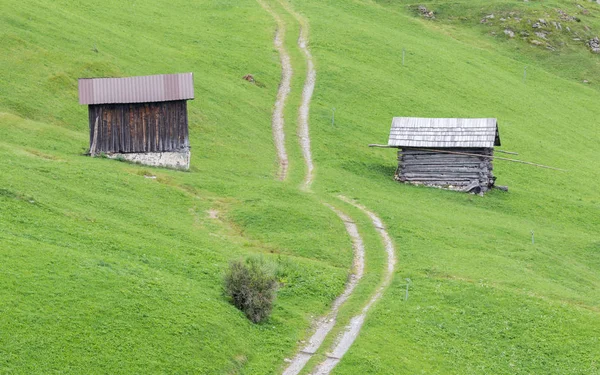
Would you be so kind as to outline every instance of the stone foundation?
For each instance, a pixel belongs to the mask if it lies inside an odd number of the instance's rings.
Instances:
[[[184,170],[188,170],[190,165],[190,156],[191,154],[189,150],[174,152],[158,152],[136,153],[114,153],[106,154],[107,157],[113,159],[122,159],[130,162],[157,167],[164,167]]]

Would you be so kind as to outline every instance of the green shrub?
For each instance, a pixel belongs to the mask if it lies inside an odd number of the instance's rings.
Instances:
[[[242,260],[231,261],[224,280],[225,292],[230,299],[233,305],[242,311],[252,322],[257,323],[262,321],[269,317],[276,296],[277,286],[277,281],[273,267],[265,262],[262,258],[249,258],[244,261]]]

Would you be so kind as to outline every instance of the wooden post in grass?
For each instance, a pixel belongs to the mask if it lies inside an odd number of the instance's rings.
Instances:
[[[334,127],[335,114],[335,110],[336,110],[334,106],[332,109],[332,127]]]
[[[402,53],[402,66],[406,65],[405,64],[405,48],[403,48]]]
[[[405,280],[407,281],[406,288],[405,297],[405,301],[407,301],[409,296],[409,286],[411,281],[410,278],[406,278]]]
[[[527,66],[525,66],[524,70],[523,83],[526,83],[527,71]]]

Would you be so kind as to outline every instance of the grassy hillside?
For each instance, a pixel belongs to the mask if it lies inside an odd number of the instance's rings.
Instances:
[[[555,52],[529,48],[527,42],[490,37],[485,25],[448,20],[460,6],[437,1],[435,22],[414,16],[413,3],[327,0],[290,2],[310,23],[311,47],[317,70],[317,85],[311,109],[311,133],[317,173],[312,194],[298,191],[304,169],[295,137],[295,120],[305,66],[295,46],[298,26],[288,14],[287,45],[296,68],[286,127],[291,175],[287,182],[275,182],[276,160],[269,121],[280,75],[279,59],[271,44],[275,23],[255,1],[112,1],[107,2],[25,1],[8,4],[0,19],[2,26],[0,70],[0,373],[277,373],[305,335],[313,317],[322,314],[343,288],[351,262],[351,247],[342,223],[322,202],[331,202],[356,218],[367,245],[367,276],[339,318],[347,322],[354,306],[361,306],[380,273],[383,249],[365,215],[334,198],[339,193],[355,198],[383,217],[395,242],[400,260],[394,282],[368,317],[364,329],[335,374],[485,374],[600,374],[600,238],[598,90],[579,81],[596,71],[599,59],[584,49]],[[84,157],[88,139],[86,108],[77,104],[77,77],[123,76],[187,71],[195,73],[196,100],[189,103],[193,170],[185,173]],[[482,197],[397,184],[392,180],[396,156],[393,150],[369,149],[367,143],[385,143],[392,116],[498,117],[504,149],[519,152],[521,158],[569,170],[560,172],[499,161],[494,165],[499,184],[509,185],[510,193],[494,192]],[[252,325],[221,296],[221,276],[230,258],[260,254],[279,264],[282,286],[272,318],[266,324]],[[463,5],[473,21],[489,10],[481,2],[479,10]],[[570,2],[529,2],[534,11],[554,3],[568,9]],[[404,302],[405,278],[411,278],[410,298]],[[240,79],[251,72],[264,87]],[[504,3],[484,2],[492,10]],[[217,210],[218,219],[211,219],[208,210]],[[335,124],[331,123],[331,109],[336,107]]]
[[[0,126],[0,244],[0,301],[0,372],[16,373],[85,372],[105,373],[186,372],[216,373],[233,372],[243,367],[247,373],[270,373],[280,366],[285,350],[291,351],[315,314],[320,314],[343,287],[351,259],[350,240],[346,238],[342,223],[318,200],[299,193],[296,188],[272,180],[276,169],[270,129],[270,111],[279,76],[276,53],[271,48],[273,23],[257,4],[164,2],[140,3],[115,1],[101,4],[48,1],[13,3],[2,16],[2,83]],[[189,173],[162,170],[81,156],[87,147],[86,108],[77,104],[77,77],[147,74],[194,71],[197,99],[189,103],[193,167]],[[221,296],[221,277],[228,260],[252,254],[262,254],[281,264],[280,279],[284,282],[273,317],[266,325],[253,326]],[[262,89],[241,79],[251,72],[266,86]],[[210,219],[207,210],[218,210],[219,220]]]
[[[600,72],[600,64],[597,53],[592,53],[588,41],[600,35],[600,5],[594,1],[574,2],[561,0],[547,1],[530,1],[524,2],[496,0],[491,2],[481,0],[462,2],[440,1],[416,3],[412,1],[395,1],[379,0],[378,2],[402,12],[408,12],[424,20],[442,32],[453,37],[484,48],[493,48],[496,52],[521,62],[525,65],[532,64],[545,68],[555,74],[577,82],[584,82],[595,89],[599,89],[597,77]],[[421,14],[420,6],[433,13],[433,17]]]
[[[393,286],[368,322],[366,328],[337,373],[600,373],[597,360],[599,327],[599,260],[600,195],[595,182],[599,176],[597,91],[547,71],[542,63],[529,66],[527,83],[522,83],[522,62],[508,57],[511,51],[502,44],[487,41],[471,46],[472,34],[466,40],[452,37],[437,25],[396,7],[321,2],[302,7],[312,21],[313,45],[320,72],[312,133],[318,137],[316,155],[322,191],[350,193],[382,216],[394,235],[400,254],[400,270]],[[390,180],[396,164],[394,151],[366,149],[366,143],[386,141],[391,117],[395,116],[491,116],[499,118],[503,149],[520,152],[521,158],[570,170],[565,173],[498,161],[495,166],[498,183],[510,185],[510,193],[494,192],[482,199],[450,192],[399,185]],[[407,303],[402,302],[406,277],[412,279],[412,295]],[[332,127],[326,116],[331,107],[336,107],[336,125]],[[405,66],[401,64],[402,49],[406,50]],[[536,244],[531,244],[531,230],[536,235]]]

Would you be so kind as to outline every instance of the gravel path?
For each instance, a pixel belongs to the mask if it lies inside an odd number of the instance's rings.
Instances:
[[[380,218],[363,206],[354,201],[343,196],[337,196],[342,200],[356,207],[369,216],[374,226],[379,233],[384,244],[388,257],[387,271],[384,280],[381,282],[376,291],[367,304],[362,310],[360,314],[353,317],[350,322],[345,328],[343,333],[338,337],[326,359],[320,363],[312,374],[315,375],[328,375],[340,361],[357,338],[369,310],[381,297],[385,288],[389,285],[393,277],[396,261],[395,249],[393,243]]]
[[[329,313],[317,322],[314,334],[309,339],[307,344],[297,354],[283,373],[283,375],[295,375],[299,373],[319,348],[328,334],[335,325],[338,312],[340,307],[350,296],[364,273],[364,264],[365,252],[363,242],[358,232],[357,226],[352,219],[331,205],[324,204],[337,214],[344,224],[348,233],[352,240],[354,253],[354,271],[350,276],[343,293],[335,300]]]
[[[261,0],[257,0],[261,7],[271,15],[275,20],[277,24],[276,34],[274,40],[274,45],[279,54],[282,68],[282,73],[272,117],[272,129],[274,141],[277,152],[279,168],[277,176],[279,180],[286,180],[288,171],[288,156],[285,148],[284,115],[285,104],[291,89],[291,79],[293,72],[290,57],[284,46],[285,36],[285,24],[279,15],[272,10],[266,3]]]
[[[303,155],[307,169],[303,185],[304,189],[309,189],[314,179],[314,165],[311,151],[310,128],[309,124],[310,106],[316,82],[316,71],[314,67],[313,57],[308,47],[309,41],[309,24],[300,14],[296,13],[286,1],[279,0],[283,7],[296,19],[300,26],[300,32],[298,40],[298,45],[304,55],[307,65],[307,73],[303,89],[301,105],[299,109],[298,126],[298,135]]]
[[[351,275],[342,294],[335,300],[329,313],[316,322],[315,331],[306,344],[290,362],[283,375],[298,375],[317,351],[336,323],[339,310],[351,295],[364,274],[365,256],[364,245],[354,221],[342,212],[330,205],[326,204],[344,223],[347,231],[352,240],[354,253],[354,271]],[[366,305],[358,315],[354,316],[336,340],[325,360],[318,364],[313,374],[324,375],[330,373],[352,345],[360,332],[368,311],[381,297],[385,289],[391,282],[396,263],[395,248],[380,218],[360,204],[343,196],[337,196],[341,200],[354,206],[368,215],[381,237],[388,255],[388,262],[386,275]],[[303,183],[303,189],[308,191],[314,179],[314,165],[311,150],[309,126],[310,104],[315,89],[316,73],[312,55],[308,47],[309,41],[308,37],[309,29],[308,22],[294,10],[286,0],[278,0],[285,10],[293,16],[300,25],[300,34],[298,40],[298,46],[303,53],[307,66],[307,74],[304,84],[298,118],[298,135],[306,168],[306,173]],[[275,12],[262,0],[256,0],[277,22],[277,27],[274,44],[279,53],[282,67],[282,76],[274,108],[272,120],[273,136],[279,160],[279,179],[283,180],[287,177],[288,159],[285,148],[284,115],[285,104],[291,88],[292,67],[290,58],[284,47],[285,31],[285,24],[280,16]]]

